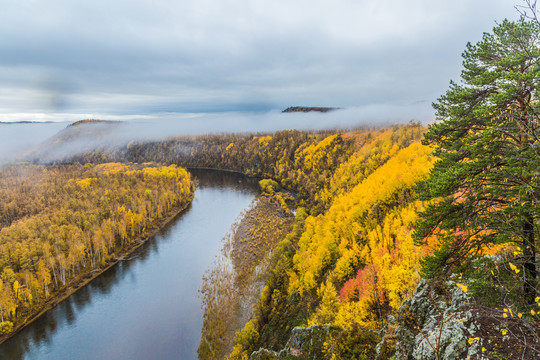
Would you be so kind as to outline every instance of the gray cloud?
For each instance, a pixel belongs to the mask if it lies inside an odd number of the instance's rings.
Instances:
[[[154,115],[161,112],[203,112],[208,111],[282,108],[291,105],[308,105],[365,108],[390,105],[396,107],[419,101],[431,102],[445,90],[450,79],[458,77],[461,64],[460,55],[467,41],[476,41],[504,17],[518,18],[512,2],[505,0],[406,0],[394,0],[383,2],[348,0],[325,1],[289,0],[192,0],[176,1],[170,0],[92,1],[52,0],[47,2],[5,0],[0,15],[0,121],[24,117],[66,119],[72,114],[102,114],[106,117],[123,114]]]

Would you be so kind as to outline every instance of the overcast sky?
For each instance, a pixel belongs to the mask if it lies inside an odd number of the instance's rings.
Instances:
[[[504,18],[515,19],[519,16],[514,8],[521,0],[326,0],[46,0],[2,0],[0,15],[0,121],[29,120],[77,120],[85,117],[115,119],[170,117],[177,113],[240,111],[270,111],[294,105],[325,106],[354,109],[360,118],[379,116],[390,121],[418,120],[426,122],[433,118],[430,104],[446,90],[451,79],[458,79],[461,66],[461,55],[468,41],[475,42]]]

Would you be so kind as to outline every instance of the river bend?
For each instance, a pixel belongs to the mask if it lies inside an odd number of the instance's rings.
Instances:
[[[91,282],[0,346],[0,359],[23,360],[126,359],[134,360],[141,359],[197,359],[196,350],[199,342],[202,323],[202,310],[198,292],[203,274],[210,266],[222,244],[222,239],[241,212],[248,207],[257,193],[257,185],[255,181],[234,174],[209,171],[193,171],[200,182],[191,206],[130,256]]]

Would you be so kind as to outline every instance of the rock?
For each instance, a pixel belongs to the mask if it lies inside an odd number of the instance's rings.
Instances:
[[[310,354],[317,354],[323,352],[323,344],[330,334],[329,334],[332,328],[328,326],[313,325],[306,328],[300,327],[296,327],[292,330],[291,337],[288,343],[288,346],[290,355],[297,357],[304,357]]]
[[[473,315],[467,308],[469,301],[469,296],[451,281],[430,285],[423,279],[417,287],[414,296],[403,303],[399,310],[398,320],[396,354],[396,360],[424,359],[426,360],[437,359],[437,352],[440,359],[453,360],[476,356],[481,348],[483,340],[474,336],[479,327]],[[470,339],[474,340],[469,344]]]
[[[292,330],[291,335],[284,349],[278,352],[265,349],[260,349],[250,355],[250,360],[283,359],[316,360],[329,358],[326,352],[329,343],[335,343],[345,331],[339,327],[330,325],[313,325],[308,327],[296,327]],[[372,345],[375,346],[376,342]]]
[[[252,353],[249,359],[252,360],[277,360],[282,359],[279,354],[277,352],[265,349],[259,349],[259,350]]]

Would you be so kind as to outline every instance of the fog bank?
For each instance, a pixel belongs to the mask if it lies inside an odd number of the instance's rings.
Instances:
[[[385,105],[373,105],[360,108],[339,109],[325,113],[314,112],[302,113],[283,113],[276,111],[261,113],[232,112],[224,113],[194,113],[190,114],[168,113],[149,115],[141,115],[105,116],[100,119],[118,121],[117,123],[92,123],[70,127],[68,122],[0,124],[0,163],[23,159],[28,151],[33,150],[35,154],[39,154],[39,145],[43,143],[48,147],[47,161],[52,161],[66,156],[80,154],[97,148],[101,149],[125,145],[131,141],[153,141],[177,136],[198,135],[217,133],[275,132],[281,130],[297,129],[301,130],[346,129],[361,127],[379,127],[416,121],[426,124],[433,121],[433,112],[427,103],[418,103],[405,106]],[[61,130],[61,146],[58,146],[58,138],[53,137]]]

